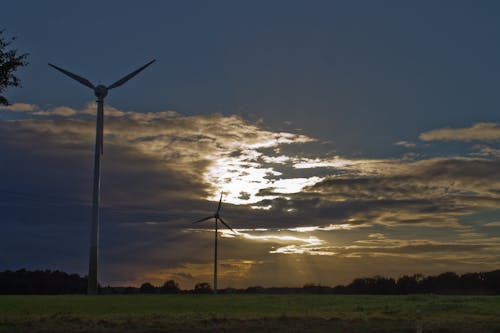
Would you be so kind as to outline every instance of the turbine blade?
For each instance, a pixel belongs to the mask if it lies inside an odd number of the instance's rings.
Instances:
[[[155,59],[151,61],[138,69],[125,76],[106,88],[111,89],[118,87],[122,85],[129,80],[138,74],[143,70],[157,60],[155,60]]]
[[[94,85],[88,80],[82,77],[68,71],[49,63],[48,65],[61,72],[77,81],[86,86],[92,89],[95,89]]]
[[[209,216],[209,217],[204,218],[196,221],[194,222],[193,223],[193,224],[198,223],[214,218],[213,216]]]
[[[220,200],[218,205],[217,212],[217,213],[221,211],[220,210],[222,205],[222,195],[223,193],[221,192]]]
[[[236,233],[223,219],[219,217],[220,222],[222,223],[229,229],[236,234]]]

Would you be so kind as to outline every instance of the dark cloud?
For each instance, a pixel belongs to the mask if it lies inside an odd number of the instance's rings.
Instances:
[[[437,225],[444,223],[450,225],[455,224],[460,216],[487,209],[496,209],[496,203],[500,198],[496,190],[500,184],[500,179],[496,170],[500,169],[500,160],[494,160],[471,158],[438,158],[413,162],[395,162],[387,167],[383,166],[376,172],[354,177],[347,175],[326,178],[325,180],[305,189],[306,192],[316,194],[321,200],[321,204],[326,210],[337,211],[342,207],[355,217],[360,215],[369,216],[374,223],[393,224],[403,223]]]

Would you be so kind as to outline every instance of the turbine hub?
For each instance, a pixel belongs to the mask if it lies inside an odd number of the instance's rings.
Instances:
[[[97,98],[102,99],[107,96],[108,90],[108,88],[106,86],[102,85],[97,85],[99,86],[95,87],[94,92]]]
[[[215,213],[214,216],[216,219],[220,219],[219,218],[220,215],[217,213]]]

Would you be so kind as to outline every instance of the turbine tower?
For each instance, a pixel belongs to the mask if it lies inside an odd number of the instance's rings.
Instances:
[[[222,191],[221,193],[220,200],[217,209],[213,215],[203,218],[197,221],[193,222],[193,224],[202,222],[207,220],[214,219],[215,221],[215,238],[214,261],[214,289],[213,291],[215,295],[217,292],[217,261],[218,227],[218,221],[219,221],[225,226],[235,233],[236,233],[220,216],[220,212],[222,204]]]
[[[82,84],[93,90],[97,100],[96,138],[95,145],[93,188],[92,213],[91,218],[90,246],[89,261],[88,286],[87,294],[97,294],[97,288],[98,284],[97,280],[98,266],[98,245],[99,223],[99,207],[100,185],[100,160],[103,153],[103,136],[104,116],[103,112],[104,104],[104,99],[107,95],[109,90],[119,87],[138,74],[147,67],[156,61],[154,59],[143,66],[120,79],[109,86],[100,85],[94,86],[89,80],[49,63],[50,66]]]

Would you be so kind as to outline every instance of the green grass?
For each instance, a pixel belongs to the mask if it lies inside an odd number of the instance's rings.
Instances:
[[[415,332],[416,319],[415,315],[417,307],[421,309],[423,332],[500,332],[500,296],[440,296],[436,295],[400,296],[324,295],[148,295],[72,296],[56,296],[0,296],[0,332],[189,332],[193,331],[266,332]]]

